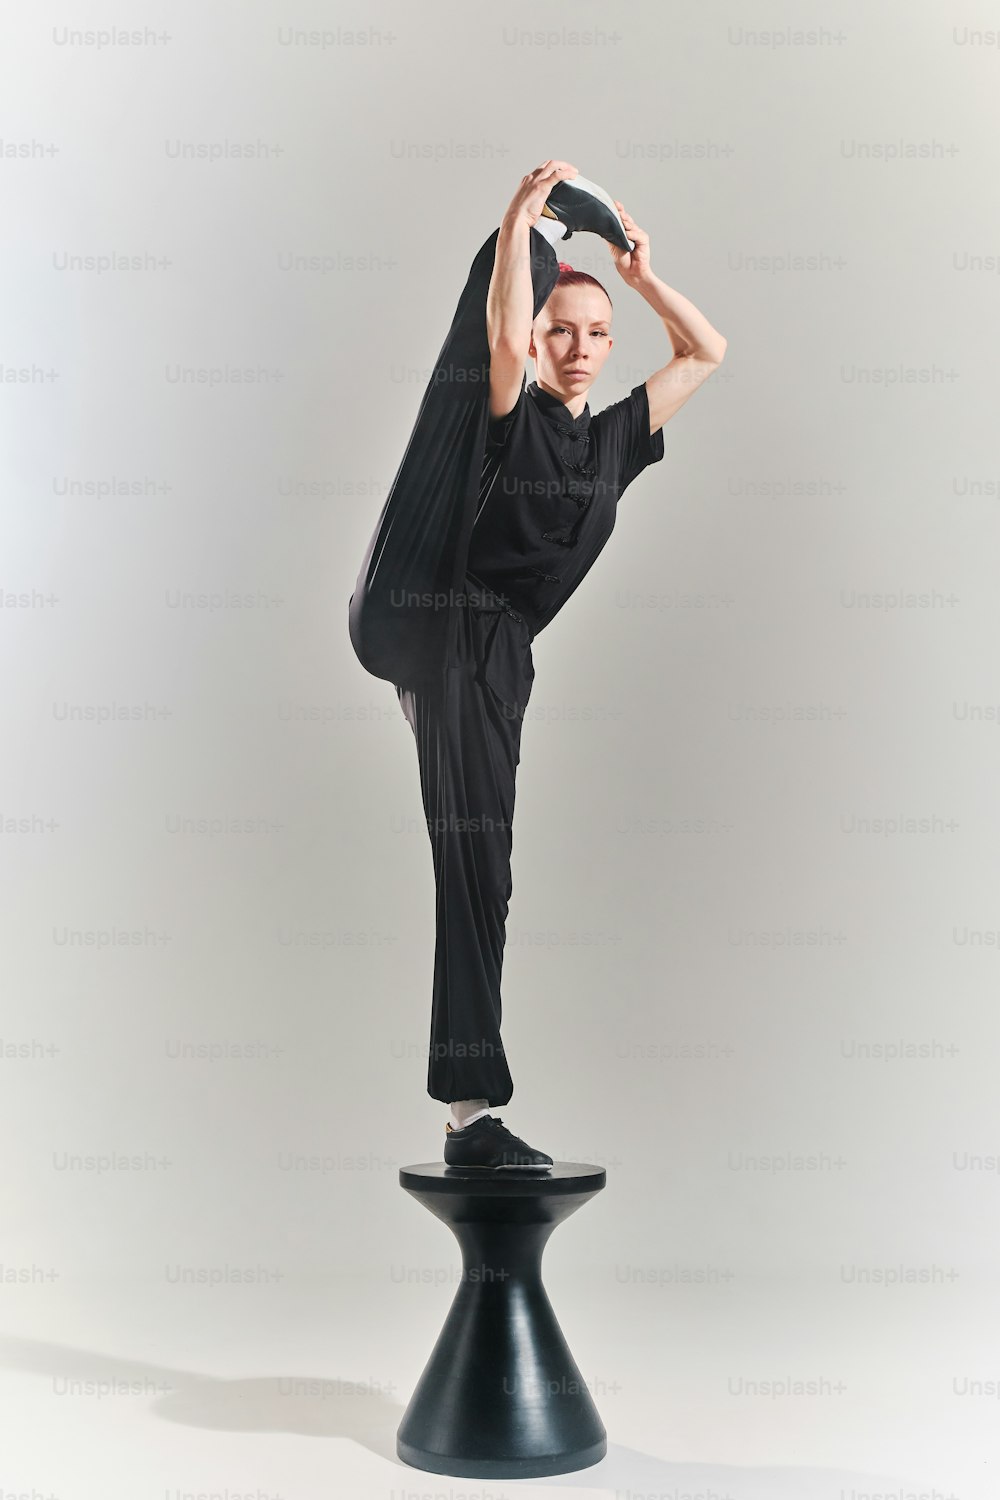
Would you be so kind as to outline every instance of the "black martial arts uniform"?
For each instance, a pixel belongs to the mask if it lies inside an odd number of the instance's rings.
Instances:
[[[502,960],[511,881],[512,825],[522,720],[535,676],[530,642],[555,616],[592,566],[614,528],[618,498],[644,467],[663,458],[663,429],[650,436],[645,384],[592,417],[588,405],[574,421],[565,405],[524,378],[514,410],[497,421],[489,417],[489,352],[486,331],[486,302],[499,231],[494,231],[477,255],[417,417],[416,425],[365,557],[349,607],[350,636],[362,666],[393,683],[415,739],[436,883],[436,936],[427,1091],[439,1101],[484,1097],[491,1106],[507,1105],[514,1089],[500,1037]],[[558,280],[558,262],[552,246],[534,228],[529,236],[535,317]]]

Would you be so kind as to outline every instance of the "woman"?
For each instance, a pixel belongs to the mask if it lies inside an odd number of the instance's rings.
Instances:
[[[514,1089],[500,1037],[502,960],[511,883],[512,823],[522,720],[534,676],[531,643],[577,588],[611,535],[621,494],[645,467],[663,458],[662,427],[721,362],[727,342],[691,303],[652,273],[648,236],[623,208],[564,161],[548,160],[523,178],[499,225],[477,254],[417,417],[417,422],[365,557],[348,609],[351,642],[367,671],[392,682],[416,740],[422,796],[432,848],[438,904],[427,1093],[449,1104],[444,1161],[461,1167],[548,1169],[553,1159],[513,1135],[490,1108],[508,1103]],[[610,297],[599,281],[558,261],[553,246],[579,229],[606,237],[620,277],[661,317],[673,356],[624,399],[591,416],[586,395],[612,348]],[[525,354],[534,359],[537,379],[526,386]]]

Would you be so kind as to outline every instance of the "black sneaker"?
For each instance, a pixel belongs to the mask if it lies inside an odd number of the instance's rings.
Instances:
[[[546,1170],[554,1164],[552,1158],[543,1152],[533,1149],[504,1126],[500,1117],[484,1115],[458,1131],[447,1121],[444,1160],[448,1165],[466,1168],[493,1169],[523,1169]]]
[[[575,231],[587,231],[595,233],[624,250],[634,250],[634,245],[627,235],[618,210],[609,194],[596,184],[578,174],[575,178],[560,180],[554,185],[541,211],[544,216],[561,221],[567,228],[559,243],[565,243]]]

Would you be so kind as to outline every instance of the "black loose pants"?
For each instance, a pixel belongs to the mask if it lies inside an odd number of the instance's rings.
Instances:
[[[415,738],[436,886],[436,932],[427,1092],[440,1101],[482,1097],[495,1107],[511,1100],[513,1084],[500,1037],[502,963],[511,879],[512,823],[522,720],[532,677],[531,624],[468,572],[467,560],[479,497],[488,420],[489,370],[486,306],[499,230],[478,251],[419,410],[415,426],[364,558],[349,606],[349,634],[360,663],[373,675],[392,682]],[[533,228],[529,235],[535,317],[556,285],[559,263],[551,245]]]

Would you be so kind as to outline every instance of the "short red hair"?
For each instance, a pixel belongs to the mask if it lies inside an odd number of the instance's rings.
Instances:
[[[609,304],[613,306],[605,288],[596,278],[585,272],[576,270],[567,262],[558,261],[559,273],[556,283],[556,287],[565,286],[590,285],[595,286],[608,297]]]

